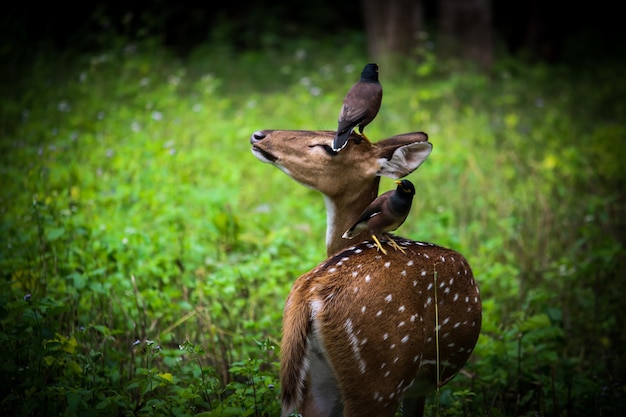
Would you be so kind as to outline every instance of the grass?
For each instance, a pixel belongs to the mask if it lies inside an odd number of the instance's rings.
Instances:
[[[278,415],[277,349],[284,300],[294,279],[324,259],[325,213],[321,197],[251,156],[248,139],[256,129],[333,129],[342,95],[358,76],[363,60],[357,38],[338,52],[332,44],[295,39],[281,50],[235,52],[226,45],[199,47],[185,61],[152,44],[127,46],[97,55],[49,59],[45,55],[13,85],[4,84],[1,117],[2,185],[0,196],[3,277],[0,294],[0,353],[4,356],[1,411],[15,415]],[[617,307],[625,290],[623,233],[626,133],[622,67],[576,68],[526,66],[514,60],[500,62],[491,78],[431,59],[389,79],[380,68],[385,97],[377,120],[368,127],[368,136],[376,139],[414,130],[426,130],[435,148],[428,160],[410,177],[418,189],[411,214],[399,234],[452,247],[468,257],[480,285],[484,306],[483,331],[469,366],[428,403],[428,415],[585,415],[590,408],[603,416],[617,415],[625,403],[624,313]],[[381,192],[394,187],[390,179],[382,179]]]

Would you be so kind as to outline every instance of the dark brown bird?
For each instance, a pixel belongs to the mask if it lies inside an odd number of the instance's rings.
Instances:
[[[337,133],[333,141],[332,148],[336,153],[345,147],[353,130],[358,126],[358,131],[361,136],[369,141],[363,130],[376,116],[381,106],[383,90],[378,78],[378,65],[374,63],[370,63],[366,65],[361,73],[360,80],[351,87],[344,99],[343,104],[338,117],[338,126]]]
[[[407,180],[396,181],[397,188],[386,192],[377,197],[364,211],[352,227],[343,234],[343,238],[351,239],[363,231],[368,230],[376,244],[378,249],[385,254],[387,253],[380,242],[378,238],[384,236],[389,240],[389,244],[397,250],[404,251],[392,238],[388,233],[395,230],[404,223],[410,211],[413,198],[415,194],[415,189],[413,184]]]

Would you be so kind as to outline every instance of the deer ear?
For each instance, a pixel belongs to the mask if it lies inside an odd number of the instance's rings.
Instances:
[[[376,175],[385,176],[396,179],[405,177],[411,173],[416,169],[424,162],[431,152],[433,145],[429,142],[413,142],[396,148],[389,158],[383,157],[378,159],[379,165],[379,169]]]

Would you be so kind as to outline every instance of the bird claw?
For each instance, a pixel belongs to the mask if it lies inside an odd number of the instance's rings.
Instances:
[[[389,245],[396,250],[398,250],[402,253],[404,254],[406,253],[403,247],[400,246],[391,236],[387,235],[386,236]],[[386,255],[387,251],[383,248],[382,244],[375,235],[372,235],[372,237],[375,242],[377,249],[378,250],[382,252]]]
[[[386,256],[387,252],[383,247],[382,245],[378,239],[375,235],[372,235],[373,240],[374,240],[378,250],[382,251]]]
[[[396,250],[398,250],[405,254],[405,250],[394,240],[389,236],[387,236],[387,237],[389,241],[389,245],[393,247]]]
[[[357,134],[361,137],[361,140],[358,142],[354,142],[358,144],[359,143],[364,139],[366,142],[371,143],[372,143],[370,139],[368,138],[364,132],[358,131],[357,130]]]

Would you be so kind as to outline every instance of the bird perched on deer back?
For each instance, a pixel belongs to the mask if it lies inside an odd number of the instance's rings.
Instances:
[[[391,190],[384,193],[379,196],[366,208],[358,219],[351,228],[344,233],[342,237],[348,239],[353,238],[363,231],[368,230],[376,244],[378,249],[385,254],[387,253],[378,239],[384,235],[389,240],[389,244],[397,250],[404,251],[393,239],[388,233],[395,230],[404,223],[410,211],[411,206],[415,191],[414,185],[408,180],[395,181],[397,185],[396,190]]]
[[[343,104],[338,117],[338,126],[336,135],[333,141],[332,148],[336,153],[345,147],[353,130],[358,126],[358,131],[361,136],[367,140],[369,140],[364,132],[365,127],[375,118],[381,106],[383,90],[378,78],[378,65],[374,63],[370,63],[366,65],[361,73],[360,80],[351,87],[344,99]]]

